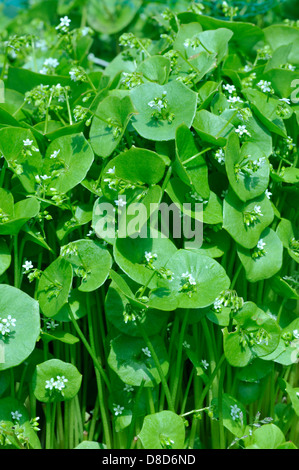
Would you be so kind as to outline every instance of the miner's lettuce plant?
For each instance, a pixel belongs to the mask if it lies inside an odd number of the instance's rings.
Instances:
[[[255,9],[242,12],[254,21],[248,23],[232,4],[216,2],[205,6],[197,2],[57,1],[55,13],[51,2],[35,3],[12,19],[1,19],[1,51],[0,168],[0,448],[92,449],[295,449],[299,444],[298,424],[299,406],[298,365],[299,339],[298,301],[299,297],[298,160],[298,25],[291,20],[261,27],[254,24]]]

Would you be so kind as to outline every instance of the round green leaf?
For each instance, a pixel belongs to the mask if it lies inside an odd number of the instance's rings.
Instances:
[[[45,403],[65,401],[74,398],[77,394],[81,386],[82,376],[74,365],[62,361],[57,359],[52,359],[37,365],[32,378],[32,389],[35,396],[38,400]],[[55,386],[51,389],[46,387],[47,381],[51,381],[52,377],[54,379],[54,383],[61,378],[65,378],[64,387],[60,390]]]
[[[16,288],[8,285],[2,284],[0,287],[0,316],[1,320],[6,319],[11,315],[12,319],[15,319],[15,325],[10,327],[10,332],[4,336],[2,332],[0,339],[0,371],[21,364],[31,353],[35,347],[40,331],[40,319],[38,302],[27,295],[27,294]]]
[[[261,252],[258,247],[252,250],[249,250],[241,246],[237,247],[238,255],[245,270],[247,279],[251,282],[255,282],[272,277],[279,271],[282,265],[282,260],[283,246],[278,236],[272,229],[267,228],[261,233],[260,242],[265,243],[264,247]],[[255,254],[260,252],[262,255],[255,258]]]
[[[119,377],[126,384],[139,387],[144,379],[145,381],[144,387],[153,387],[160,383],[161,379],[155,364],[147,349],[143,339],[130,337],[125,335],[119,335],[110,342],[111,347],[108,359],[108,363],[111,368]],[[169,365],[167,353],[163,340],[160,336],[151,336],[151,343],[158,357],[163,374],[166,375],[168,371]]]
[[[224,201],[223,211],[224,223],[224,228],[238,244],[246,248],[251,249],[256,246],[264,229],[273,221],[274,215],[273,209],[271,203],[265,194],[251,200],[245,203],[239,200],[232,190],[230,189]],[[246,213],[251,213],[253,210],[257,218],[247,226],[245,222]],[[256,210],[261,212],[262,215],[256,214]]]
[[[268,161],[258,147],[252,143],[247,142],[243,144],[241,150],[239,147],[239,137],[235,134],[231,134],[228,139],[225,155],[225,163],[228,179],[233,190],[240,199],[245,202],[261,195],[265,192],[268,186],[269,182],[270,166]],[[260,166],[257,171],[251,172],[246,171],[246,168],[252,163],[260,160]],[[245,167],[245,172],[242,167]]]
[[[19,401],[13,397],[5,397],[0,400],[0,423],[5,426],[10,435],[7,437],[11,443],[4,446],[0,445],[0,449],[19,449],[20,447],[19,443],[14,432],[14,427],[17,423],[23,431],[22,435],[27,442],[23,448],[36,449],[41,449],[41,445],[36,433],[32,428],[29,417],[28,412],[25,406]],[[12,413],[16,413],[16,412],[20,415],[19,420],[14,420]]]
[[[138,326],[134,320],[127,320],[126,314],[137,316],[144,329],[148,335],[154,335],[158,334],[167,321],[168,317],[167,313],[161,315],[160,311],[152,309],[147,309],[143,311],[134,307],[123,293],[117,287],[113,281],[109,287],[105,301],[105,308],[106,316],[110,323],[123,333],[129,336],[142,336],[142,335]]]
[[[62,193],[66,193],[81,182],[85,177],[92,164],[94,159],[94,155],[90,145],[82,134],[74,134],[72,135],[66,135],[54,140],[49,146],[47,150],[43,168],[43,175],[52,177],[46,181],[49,195],[53,194],[51,187]],[[59,152],[56,157],[53,158],[54,152]]]
[[[140,135],[146,139],[158,141],[166,141],[174,139],[177,127],[184,123],[189,127],[191,126],[196,112],[197,98],[196,94],[180,82],[175,80],[170,82],[163,86],[155,83],[143,84],[134,88],[131,92],[131,97],[138,114],[132,120],[133,126]],[[168,103],[167,111],[174,115],[172,122],[170,122],[166,119],[156,119],[152,117],[153,109],[149,104],[153,100],[162,98],[163,92],[167,92],[166,98]]]
[[[107,249],[102,246],[98,242],[91,240],[77,240],[62,248],[61,253],[64,257],[73,267],[74,275],[82,279],[81,284],[78,290],[85,292],[90,292],[95,290],[101,286],[106,280],[112,265],[112,259],[110,254]]]
[[[73,279],[73,271],[72,266],[70,263],[60,256],[47,267],[39,280],[37,293],[37,297],[43,314],[48,317],[54,317],[67,302]]]
[[[145,449],[184,449],[185,433],[185,428],[183,419],[179,416],[171,411],[166,410],[161,412],[146,416],[144,419],[143,425],[139,435],[142,444]]]
[[[172,255],[166,264],[166,268],[172,272],[172,280],[164,280],[160,279],[158,283],[158,288],[165,288],[165,298],[176,299],[180,308],[202,308],[211,305],[223,290],[227,289],[231,283],[223,267],[210,257],[191,251],[181,249]]]
[[[141,0],[131,0],[129,3],[125,0],[111,0],[108,2],[99,2],[96,0],[89,0],[87,4],[87,20],[89,24],[94,30],[104,34],[109,34],[109,35],[117,33],[126,27],[133,19],[137,11],[141,5]]]
[[[289,254],[295,261],[299,263],[299,250],[294,249],[294,241],[299,239],[296,230],[295,226],[294,228],[292,222],[287,219],[282,218],[277,228],[276,232],[282,242],[284,247],[287,249]]]

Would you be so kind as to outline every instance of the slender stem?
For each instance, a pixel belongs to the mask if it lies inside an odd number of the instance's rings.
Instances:
[[[172,387],[172,400],[175,405],[176,403],[177,395],[179,383],[180,373],[182,360],[183,344],[184,337],[186,329],[188,322],[189,313],[189,309],[187,309],[186,313],[185,313],[180,333],[178,342],[177,355],[177,359],[175,372],[174,383]]]

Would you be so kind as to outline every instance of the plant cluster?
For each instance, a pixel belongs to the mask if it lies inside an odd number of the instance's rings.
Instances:
[[[291,20],[262,28],[244,20],[234,2],[143,2],[139,0],[53,2],[33,2],[13,20],[1,18],[0,166],[0,448],[190,449],[245,448],[295,449],[299,444],[299,392],[298,375],[299,329],[298,130],[299,115],[298,24]],[[163,216],[162,205],[173,208],[173,219]],[[194,230],[175,235],[189,221]],[[217,3],[219,18],[209,15]]]

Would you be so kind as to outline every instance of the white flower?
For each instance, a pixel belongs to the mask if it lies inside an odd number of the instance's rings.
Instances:
[[[293,336],[297,339],[299,339],[299,330],[298,329],[294,329],[296,330],[293,330]]]
[[[289,105],[290,105],[290,99],[286,98],[282,98],[278,100],[281,101]]]
[[[245,71],[243,72],[247,72],[246,73],[251,71],[252,70],[252,66],[248,65],[245,65],[243,70]]]
[[[44,61],[44,65],[50,67],[54,68],[58,67],[59,63],[57,59],[55,58],[49,58]]]
[[[51,154],[50,159],[54,159],[57,158],[58,154],[60,153],[60,149],[58,150],[56,150]]]
[[[202,360],[201,363],[205,370],[206,369],[209,367],[209,363],[205,360]]]
[[[296,66],[295,66],[291,64],[287,64],[287,66],[286,66],[288,70],[295,71],[296,70]]]
[[[45,389],[53,390],[51,389],[55,388],[55,385],[56,383],[54,378],[49,379],[51,380],[46,380]]]
[[[152,260],[157,258],[157,254],[154,253],[154,254],[150,252],[145,252],[145,256],[144,254],[146,260],[148,263]]]
[[[245,125],[239,125],[237,129],[235,129],[235,131],[240,137],[244,135],[242,134],[245,134],[249,136],[251,136],[251,135],[248,130],[247,130]]]
[[[241,409],[236,405],[231,405],[231,416],[234,421],[243,417],[243,415]]]
[[[25,140],[23,140],[24,147],[25,146],[31,146],[33,144],[33,140],[27,139]]]
[[[257,248],[260,250],[263,250],[266,245],[266,243],[262,240],[264,239],[260,239],[257,244]]]
[[[77,72],[75,70],[71,70],[69,73],[70,76],[72,81],[77,81]]]
[[[120,208],[125,206],[126,205],[126,201],[121,197],[119,197],[118,200],[116,200],[114,201],[117,206],[120,207]]]
[[[57,30],[61,29],[62,31],[67,32],[67,28],[70,26],[71,20],[67,17],[69,16],[65,16],[61,18],[60,19],[60,24],[57,26],[56,27]]]
[[[33,269],[33,263],[30,261],[24,261],[26,262],[22,265],[22,269],[23,268],[25,272],[27,272],[32,269]]]
[[[261,207],[257,205],[254,206],[254,211],[256,215],[264,216],[263,215],[261,211]]]
[[[69,380],[64,377],[66,376],[57,376],[55,386],[56,389],[60,391],[64,389],[65,387],[65,383],[69,382],[67,381]]]
[[[149,349],[147,348],[149,347],[144,347],[146,348],[142,348],[142,352],[148,357],[151,357],[151,353]]]
[[[133,392],[134,390],[134,388],[128,384],[125,384],[125,386],[123,390],[128,393]]]
[[[238,96],[232,96],[230,97],[229,97],[227,101],[231,103],[235,103],[238,102],[242,103],[244,101]]]
[[[263,80],[260,80],[257,84],[257,85],[262,91],[266,93],[267,92],[271,92],[271,82]]]
[[[219,149],[215,152],[215,157],[218,162],[218,163],[223,164],[225,163],[225,157],[224,150],[221,148]]]
[[[184,341],[182,344],[182,346],[186,349],[190,349],[191,346],[190,345],[187,341]]]
[[[125,408],[119,405],[114,405],[113,409],[115,416],[121,415],[124,409]]]
[[[268,199],[270,199],[270,198],[272,194],[268,189],[266,189],[265,194]]]
[[[12,410],[11,415],[12,419],[16,421],[19,421],[22,416],[22,414],[17,411],[13,412]]]
[[[56,322],[52,319],[46,322],[46,328],[49,330],[54,329],[60,325],[58,323],[54,323]]]
[[[223,89],[227,91],[228,91],[229,94],[231,94],[236,91],[236,89],[234,85],[226,84],[228,85],[223,85]]]
[[[193,274],[191,274],[187,272],[185,274],[184,272],[181,276],[182,279],[186,279],[189,283],[191,285],[196,285],[196,282],[192,275]]]
[[[113,168],[109,168],[107,172],[107,174],[115,174],[115,165]]]

